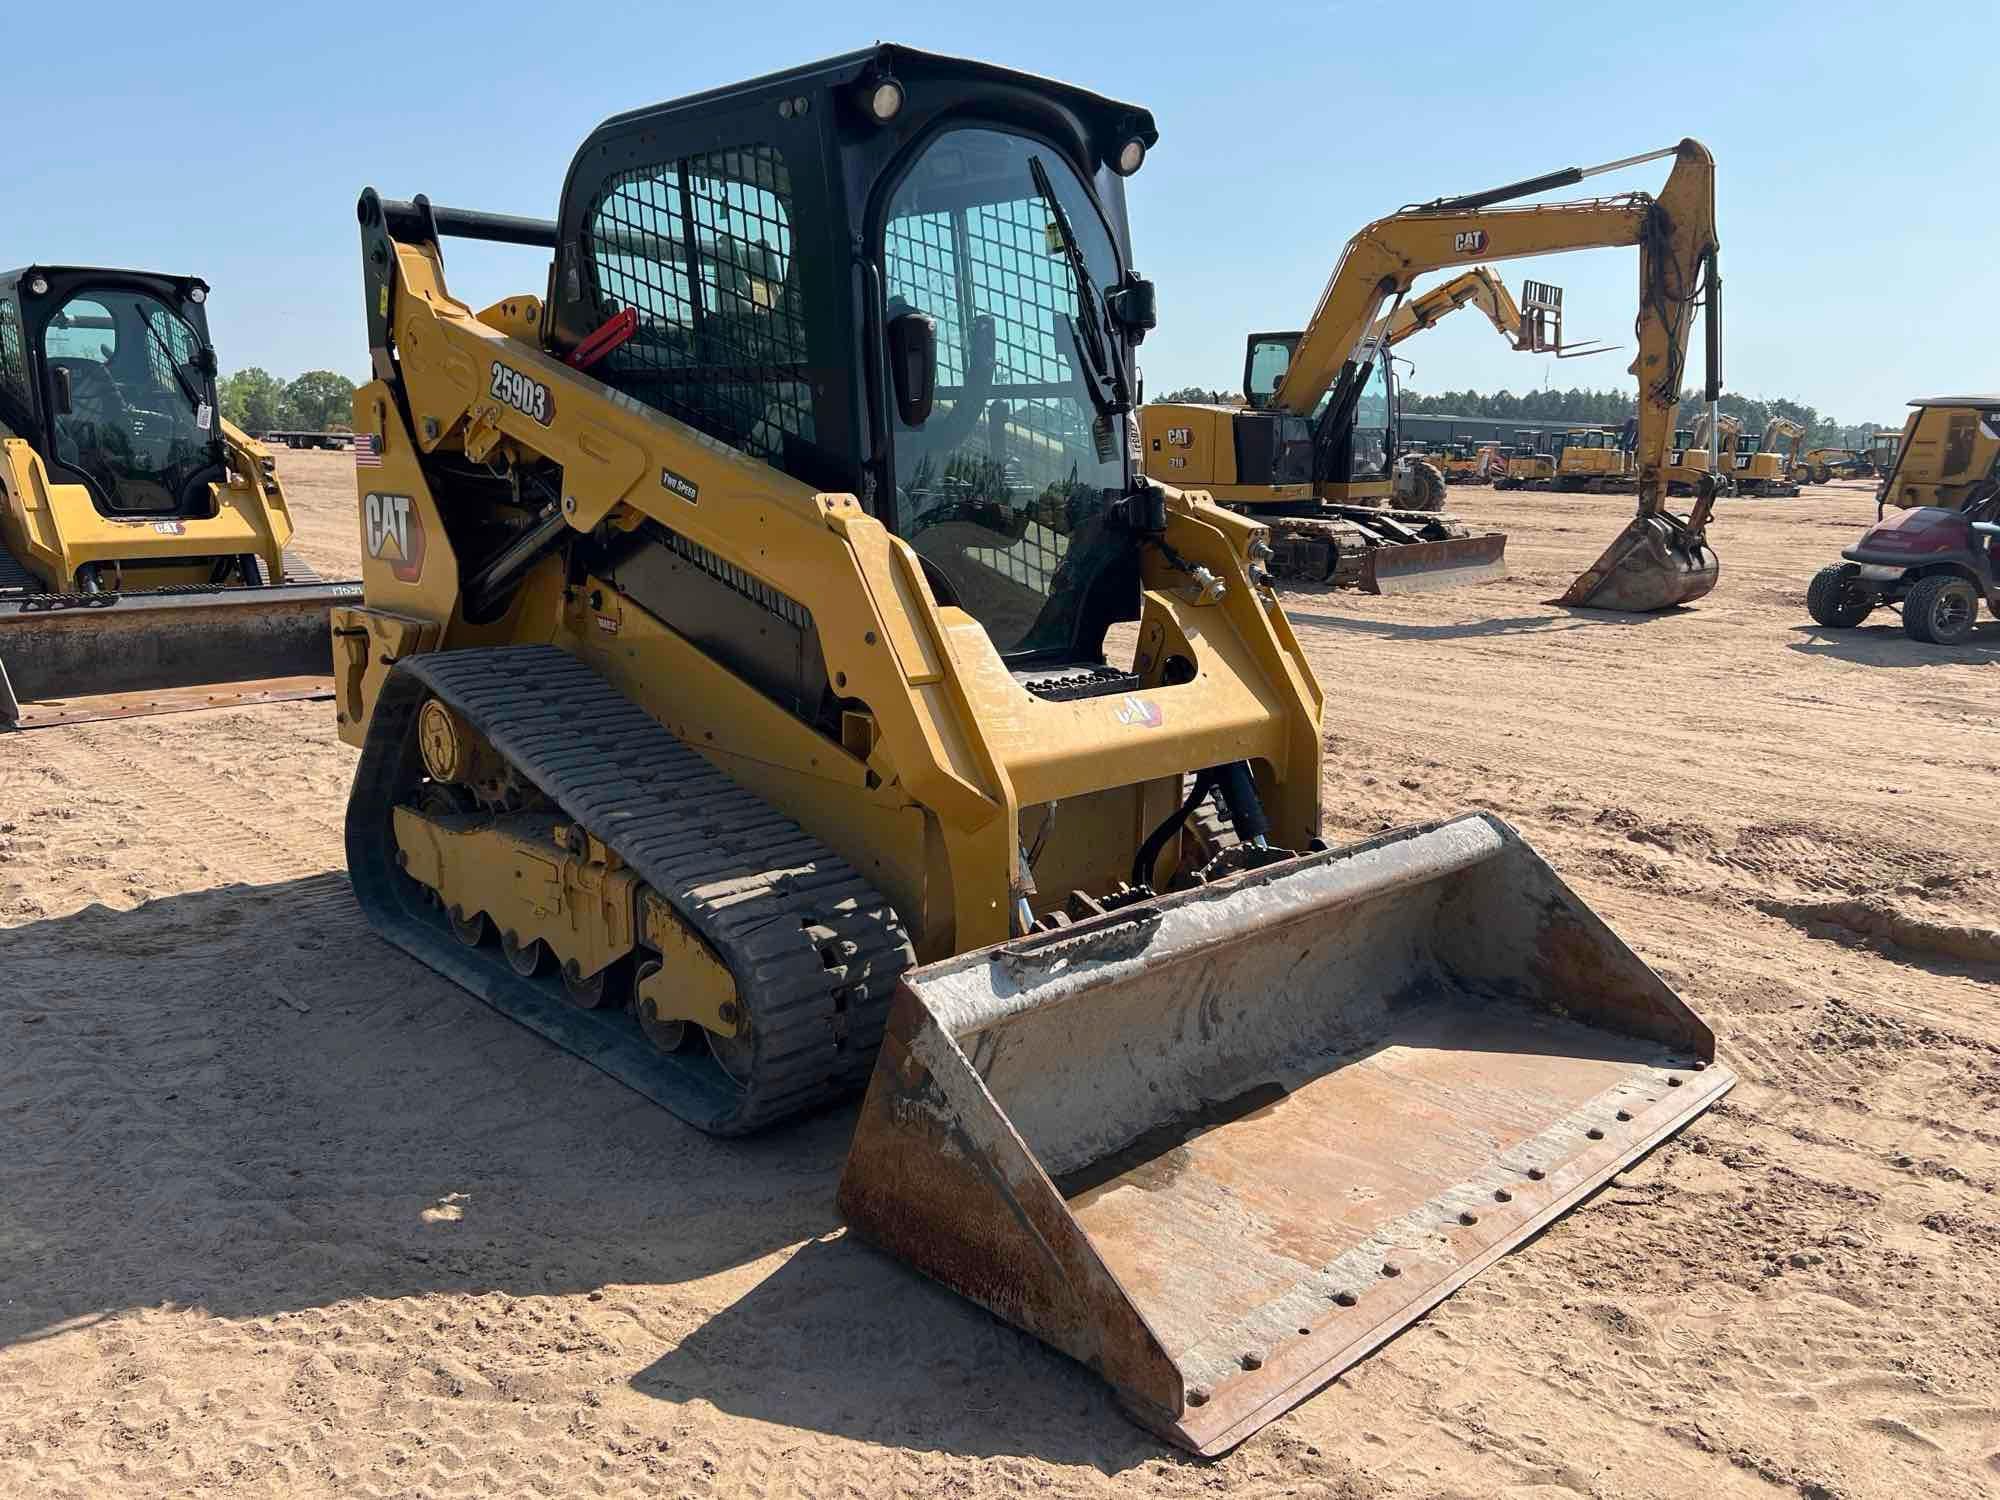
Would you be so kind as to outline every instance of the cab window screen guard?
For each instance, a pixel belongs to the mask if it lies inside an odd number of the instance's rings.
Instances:
[[[593,372],[617,389],[753,456],[783,467],[787,438],[813,441],[814,421],[805,314],[793,249],[791,181],[784,157],[775,147],[753,144],[636,168],[610,181],[596,203],[585,230],[585,261],[602,318],[630,307],[640,320],[635,336],[612,351]]]

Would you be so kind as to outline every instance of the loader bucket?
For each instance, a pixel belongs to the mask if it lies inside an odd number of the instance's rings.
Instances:
[[[100,595],[32,595],[0,601],[0,729],[41,727],[99,719],[329,695],[332,687],[332,658],[328,616],[333,605],[359,599],[361,585],[317,583]]]
[[[1364,559],[1359,587],[1366,592],[1389,595],[1440,590],[1502,580],[1508,575],[1504,557],[1506,533],[1492,532],[1477,536],[1370,548]]]
[[[1703,535],[1668,514],[1658,513],[1633,519],[1592,566],[1576,578],[1564,594],[1551,602],[1558,605],[1651,613],[1695,600],[1711,593],[1719,577],[1719,560]]]
[[[903,978],[840,1186],[841,1209],[859,1235],[1103,1374],[1141,1423],[1200,1455],[1223,1452],[1314,1392],[1721,1097],[1734,1079],[1713,1063],[1713,1034],[1504,822],[1477,813],[1251,871],[1067,928],[915,969]]]

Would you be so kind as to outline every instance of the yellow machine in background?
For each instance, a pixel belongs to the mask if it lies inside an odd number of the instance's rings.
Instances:
[[[1449,485],[1471,485],[1491,483],[1496,474],[1504,471],[1503,451],[1498,443],[1460,440],[1450,444],[1436,455],[1436,463]]]
[[[729,1135],[789,1120],[867,1087],[838,1200],[857,1233],[1102,1373],[1140,1421],[1197,1452],[1221,1452],[1304,1398],[1719,1097],[1730,1084],[1707,1027],[1501,822],[1475,814],[1329,851],[1319,844],[1326,701],[1262,569],[1265,527],[1138,469],[1133,348],[1153,321],[1153,287],[1134,272],[1121,186],[1156,142],[1145,110],[1010,70],[881,46],[608,120],[578,150],[553,221],[361,197],[363,299],[375,379],[356,395],[355,425],[382,463],[357,472],[367,600],[336,612],[339,734],[361,750],[346,825],[354,892],[384,937],[703,1130]],[[539,247],[527,294],[475,311],[450,293],[441,245],[453,235]]]
[[[1743,428],[1739,419],[1729,414],[1698,413],[1693,430],[1676,429],[1667,475],[1671,494],[1696,494],[1711,486],[1716,494],[1733,493],[1735,459]]]
[[[1902,431],[1879,431],[1873,434],[1869,446],[1858,455],[1859,477],[1886,477],[1896,466],[1900,452],[1900,445],[1908,431],[1907,427]]]
[[[1493,483],[1496,489],[1546,488],[1555,478],[1555,460],[1544,433],[1539,430],[1516,430],[1513,445],[1506,450],[1501,468],[1496,472]]]
[[[1554,473],[1547,486],[1558,490],[1603,492],[1630,491],[1636,486],[1636,471],[1617,431],[1603,428],[1576,428],[1558,436],[1555,445]]]
[[[1834,446],[1820,446],[1806,449],[1801,458],[1801,472],[1808,481],[1817,484],[1827,483],[1830,479],[1853,477],[1858,465],[1859,454],[1856,449]]]
[[[1892,437],[1895,454],[1878,493],[1883,504],[1906,508],[1927,506],[1963,512],[1975,502],[2000,497],[2000,396],[1936,396],[1911,402],[1912,411],[1900,434],[1877,435]]]
[[[1707,294],[1708,401],[1720,395],[1720,357],[1713,159],[1690,139],[1671,149],[1588,169],[1574,168],[1493,190],[1424,204],[1370,224],[1349,241],[1308,326],[1300,333],[1252,334],[1247,342],[1245,390],[1250,411],[1153,404],[1144,412],[1148,449],[1162,435],[1183,434],[1186,448],[1171,478],[1198,485],[1253,514],[1282,518],[1287,532],[1312,523],[1312,501],[1332,498],[1357,472],[1357,414],[1384,389],[1388,360],[1366,342],[1368,333],[1420,275],[1467,259],[1527,256],[1610,244],[1640,247],[1640,352],[1630,369],[1638,378],[1638,514],[1616,541],[1562,596],[1565,604],[1653,611],[1700,597],[1713,588],[1719,566],[1705,539],[1711,499],[1705,495],[1684,521],[1663,510],[1668,445],[1695,307]],[[1660,193],[1523,207],[1494,206],[1641,162],[1670,157],[1676,164]]]
[[[1774,497],[1795,496],[1800,493],[1799,479],[1804,470],[1802,458],[1807,430],[1799,423],[1781,416],[1770,419],[1760,437],[1739,444],[1734,459],[1734,482],[1738,493],[1751,496]]]
[[[238,702],[321,695],[328,690],[327,608],[358,590],[325,585],[284,559],[294,528],[270,453],[219,416],[205,310],[208,287],[196,278],[97,268],[32,266],[0,277],[0,727],[25,727]]]

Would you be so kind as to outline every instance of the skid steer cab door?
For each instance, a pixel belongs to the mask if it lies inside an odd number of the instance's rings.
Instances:
[[[982,624],[1002,658],[1022,664],[1097,660],[1107,625],[1138,613],[1137,548],[1133,534],[1110,523],[1111,508],[1135,483],[1137,435],[1130,330],[1116,312],[1128,272],[1119,231],[1089,182],[1062,150],[1027,133],[983,123],[942,128],[917,147],[891,178],[877,232],[884,290],[883,353],[892,377],[885,517],[915,549],[940,600],[964,609]],[[908,330],[928,327],[935,381],[927,403],[910,401]]]

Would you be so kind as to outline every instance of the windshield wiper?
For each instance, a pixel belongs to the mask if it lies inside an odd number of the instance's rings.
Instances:
[[[138,315],[139,321],[166,359],[168,369],[182,390],[192,409],[198,412],[203,403],[203,398],[186,378],[171,349],[147,316],[144,303],[135,301],[135,311]]]
[[[1098,312],[1103,295],[1093,280],[1069,220],[1056,195],[1049,173],[1039,155],[1030,155],[1029,166],[1037,190],[1044,199],[1059,234],[1077,289],[1079,319],[1064,318],[1071,324],[1071,339],[1085,367],[1086,385],[1099,416],[1105,419],[1132,410],[1133,403],[1122,363],[1110,351]]]

